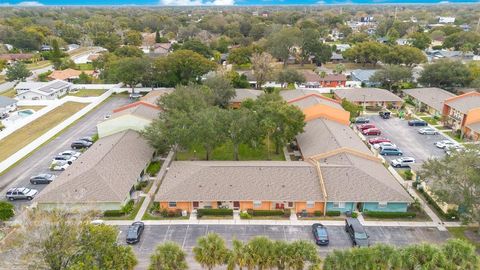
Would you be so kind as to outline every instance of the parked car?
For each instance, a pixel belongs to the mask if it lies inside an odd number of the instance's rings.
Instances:
[[[65,151],[64,151],[58,154],[59,155],[70,155],[76,158],[78,158],[81,154],[82,153],[75,151],[71,150],[67,150]]]
[[[434,145],[439,148],[442,149],[456,145],[457,145],[459,144],[450,140],[443,140],[441,141],[435,142]]]
[[[55,161],[55,160],[51,163],[50,168],[50,170],[55,171],[63,171],[69,167],[71,165],[66,161],[60,161],[62,160]]]
[[[418,134],[419,133],[423,135],[438,135],[439,133],[436,129],[432,128],[428,128],[428,127],[426,128],[422,128],[418,130]]]
[[[399,156],[404,155],[402,154],[404,153],[397,148],[380,148],[380,155],[388,156],[389,155],[395,155]]]
[[[38,190],[26,188],[27,187],[21,187],[19,188],[12,188],[8,190],[6,194],[6,198],[11,201],[20,199],[24,199],[31,200],[38,194]]]
[[[352,241],[352,245],[355,246],[362,247],[366,247],[370,246],[369,240],[369,237],[366,232],[364,228],[358,220],[359,219],[353,218],[346,218],[345,221],[345,230],[348,234],[350,238]]]
[[[59,161],[63,161],[67,162],[70,166],[77,158],[71,155],[67,155],[65,154],[63,155],[58,155],[53,158],[52,162]]]
[[[401,158],[395,159],[391,161],[391,165],[394,167],[398,168],[405,167],[410,167],[410,165],[415,163],[415,159],[412,157],[403,157]]]
[[[382,147],[388,147],[397,148],[397,146],[396,145],[391,143],[392,142],[384,142],[376,144],[373,145],[374,149],[380,149]]]
[[[368,142],[373,145],[374,144],[376,144],[386,142],[392,142],[389,139],[380,137],[374,137],[376,138],[369,139]]]
[[[131,93],[129,96],[130,99],[138,99],[142,97],[143,96],[139,93]]]
[[[43,173],[41,174],[39,174],[30,178],[30,183],[34,185],[39,184],[48,184],[52,182],[56,177],[55,175]]]
[[[7,112],[4,112],[0,113],[0,120],[6,119],[9,115]]]
[[[92,143],[93,145],[94,141],[93,138],[89,136],[86,136],[79,139],[80,140]]]
[[[375,136],[381,135],[381,131],[379,129],[375,128],[368,128],[370,129],[363,130],[362,133],[364,135],[377,135]]]
[[[389,119],[391,116],[391,112],[389,111],[380,111],[379,114],[379,116],[383,118],[384,119]]]
[[[376,128],[377,127],[373,124],[360,124],[362,125],[357,125],[357,129],[361,131],[372,128]]]
[[[144,223],[142,222],[133,222],[132,225],[130,225],[127,232],[126,241],[129,244],[134,244],[139,242],[141,237],[141,235],[144,229]]]
[[[369,123],[370,121],[370,119],[365,117],[356,117],[354,121],[355,124],[362,124]]]
[[[86,141],[80,140],[72,142],[71,147],[73,149],[82,149],[90,147],[93,144],[91,143]]]
[[[426,121],[420,120],[410,120],[409,122],[408,120],[408,125],[411,126],[426,126],[428,125]]]
[[[327,228],[321,224],[319,223],[314,223],[312,226],[312,233],[315,239],[316,244],[318,245],[325,246],[329,244],[329,240]]]

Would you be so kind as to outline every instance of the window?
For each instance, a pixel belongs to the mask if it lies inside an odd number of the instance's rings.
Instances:
[[[379,208],[386,208],[388,203],[389,202],[379,202],[378,205]]]
[[[343,202],[334,202],[333,204],[333,208],[345,208],[345,203]]]
[[[172,207],[170,208],[175,207],[177,206],[177,203],[175,202],[168,202],[168,207]]]
[[[193,204],[193,208],[195,208],[195,209],[199,207],[199,202],[198,201],[194,201]]]
[[[253,203],[253,207],[256,208],[257,208],[261,207],[262,203],[261,201],[254,201]]]
[[[314,208],[315,204],[315,202],[311,201],[307,201],[306,206],[307,204],[307,208]]]
[[[293,202],[288,202],[288,208],[293,208],[294,206]]]

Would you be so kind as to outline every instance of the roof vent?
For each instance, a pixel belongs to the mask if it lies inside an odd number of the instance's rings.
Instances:
[[[282,188],[285,188],[285,185],[282,185]]]

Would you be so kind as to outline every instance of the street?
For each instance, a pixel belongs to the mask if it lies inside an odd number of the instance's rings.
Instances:
[[[89,113],[72,126],[68,128],[60,135],[51,141],[47,143],[28,157],[20,162],[4,174],[0,176],[0,194],[2,200],[6,198],[4,196],[8,188],[25,186],[31,188],[37,189],[41,192],[45,185],[32,185],[29,181],[30,177],[40,173],[50,173],[49,168],[52,158],[59,153],[65,150],[70,150],[70,142],[84,136],[93,136],[96,132],[96,124],[102,121],[107,114],[111,114],[112,110],[129,102],[128,98],[124,97],[112,97],[103,104]],[[23,200],[13,202],[18,207],[28,204],[28,201]],[[56,172],[58,175],[60,172]]]
[[[172,241],[180,245],[187,253],[187,261],[190,269],[201,269],[199,265],[194,261],[192,252],[193,248],[196,244],[196,239],[208,233],[213,232],[219,234],[226,242],[230,248],[234,238],[245,242],[256,236],[266,236],[272,240],[284,240],[288,241],[301,240],[313,241],[313,238],[310,226],[296,226],[290,225],[286,226],[272,225],[161,225],[154,225],[152,226],[146,226],[141,238],[140,242],[132,246],[139,262],[136,269],[147,269],[149,262],[151,253],[154,251],[156,246],[166,241]],[[420,227],[416,228],[412,227],[365,227],[367,232],[370,237],[371,244],[380,243],[385,243],[400,246],[424,242],[435,243],[442,243],[450,237],[449,233],[440,231],[436,228]],[[351,248],[352,244],[350,239],[345,231],[343,226],[328,226],[330,244],[325,247],[318,247],[319,255],[324,257],[335,249]],[[119,226],[120,233],[119,238],[120,243],[125,244],[127,226]]]

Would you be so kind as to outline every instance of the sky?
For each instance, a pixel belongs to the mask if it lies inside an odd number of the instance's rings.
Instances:
[[[428,4],[449,3],[480,3],[480,0],[419,0],[336,0],[40,0],[36,1],[14,0],[0,0],[0,6],[21,6],[66,5],[112,5],[116,6],[129,5],[179,6],[190,6],[213,5],[236,5],[240,6],[249,5],[317,5],[342,4],[415,4],[424,3]]]

